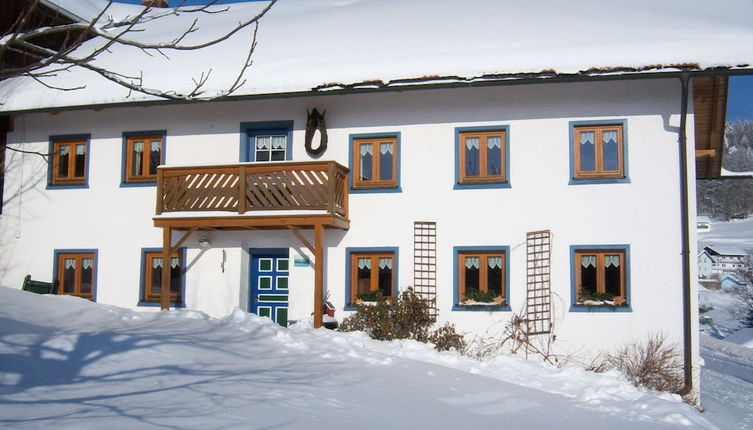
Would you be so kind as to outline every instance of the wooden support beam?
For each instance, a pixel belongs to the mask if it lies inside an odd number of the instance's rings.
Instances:
[[[170,252],[169,254],[171,255],[176,252],[195,231],[197,231],[198,227],[199,226],[195,226],[191,228],[190,228],[175,245],[170,247]]]
[[[314,249],[315,261],[314,308],[314,319],[313,324],[314,328],[320,328],[323,323],[323,293],[324,271],[326,264],[324,260],[324,246],[323,241],[324,229],[322,224],[316,224],[314,229],[315,243]]]
[[[168,310],[170,303],[170,293],[169,289],[170,285],[170,271],[171,239],[172,229],[169,227],[163,227],[162,267],[160,299],[160,306],[161,310]]]
[[[287,227],[299,240],[305,246],[314,254],[316,253],[314,246],[311,245],[308,241],[294,226],[288,225]]]
[[[695,153],[695,157],[697,158],[710,157],[715,157],[717,151],[713,149],[709,149],[711,150],[696,150]]]

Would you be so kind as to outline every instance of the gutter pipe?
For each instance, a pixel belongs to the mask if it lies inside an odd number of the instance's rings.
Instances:
[[[690,251],[689,212],[689,199],[687,149],[687,134],[686,130],[688,109],[689,73],[683,72],[680,77],[682,92],[679,138],[679,147],[681,210],[681,224],[682,234],[681,238],[682,280],[683,326],[683,353],[684,363],[683,367],[684,385],[680,393],[682,395],[688,394],[693,390],[692,341],[692,317],[693,313],[691,307]]]

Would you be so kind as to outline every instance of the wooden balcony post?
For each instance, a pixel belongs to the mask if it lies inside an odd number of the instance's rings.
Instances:
[[[169,227],[163,227],[163,237],[162,260],[161,288],[160,295],[160,310],[168,310],[170,303],[170,261],[171,239],[172,229]]]
[[[157,170],[157,184],[156,189],[157,195],[156,210],[156,214],[159,215],[162,213],[163,203],[164,183],[163,170],[159,168]]]
[[[245,213],[247,209],[246,206],[246,197],[245,193],[246,185],[246,181],[245,166],[241,165],[239,168],[239,181],[238,185],[239,189],[238,202],[238,213],[241,214]]]
[[[324,260],[323,228],[323,224],[316,224],[314,233],[315,239],[314,249],[315,253],[315,263],[314,308],[314,319],[313,324],[314,328],[320,328],[323,323],[323,292],[324,272],[326,264]]]
[[[328,182],[327,203],[327,212],[334,215],[336,210],[336,200],[337,170],[334,162],[329,162],[327,169]]]

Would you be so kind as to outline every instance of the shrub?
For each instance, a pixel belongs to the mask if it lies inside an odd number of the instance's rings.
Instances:
[[[435,349],[439,351],[447,351],[453,348],[460,352],[464,352],[466,347],[466,343],[463,335],[457,332],[454,324],[446,323],[446,324],[434,330],[429,336],[429,341],[435,345]]]
[[[683,369],[679,350],[677,346],[669,343],[663,335],[656,334],[648,337],[645,343],[632,342],[620,348],[614,353],[607,355],[602,369],[616,369],[623,373],[636,387],[644,387],[656,390],[677,393],[683,388]]]
[[[396,299],[386,298],[380,293],[375,296],[374,304],[360,304],[355,313],[345,318],[340,325],[339,331],[364,331],[372,338],[378,340],[411,339],[423,342],[433,342],[437,350],[448,350],[453,347],[459,350],[463,349],[465,345],[462,335],[456,332],[454,325],[447,324],[432,332],[431,327],[436,321],[427,303],[410,288],[402,292]]]

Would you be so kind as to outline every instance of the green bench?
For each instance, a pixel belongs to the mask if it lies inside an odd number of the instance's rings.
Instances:
[[[22,290],[38,294],[56,294],[58,287],[58,279],[53,282],[48,282],[36,281],[31,279],[31,275],[27,275],[24,279]]]

